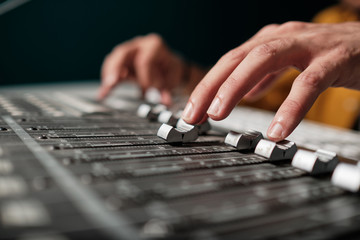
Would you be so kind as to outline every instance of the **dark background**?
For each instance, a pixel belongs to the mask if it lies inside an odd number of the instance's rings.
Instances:
[[[291,20],[309,21],[320,10],[337,2],[329,0],[311,0],[293,1],[277,0],[273,1],[245,0],[232,1],[220,0],[135,0],[130,1],[102,0],[63,0],[59,1],[43,0],[34,0],[12,11],[0,16],[0,85],[9,84],[58,81],[67,81],[99,78],[100,67],[104,57],[118,43],[138,35],[142,35],[152,32],[156,32],[163,36],[170,46],[185,57],[205,66],[211,65],[224,53],[249,38],[263,26],[270,23],[280,23]]]

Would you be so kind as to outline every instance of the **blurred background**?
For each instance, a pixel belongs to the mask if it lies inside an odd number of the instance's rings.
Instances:
[[[115,45],[135,36],[155,32],[163,36],[169,46],[184,57],[204,66],[209,66],[215,63],[219,57],[229,50],[237,46],[257,32],[263,26],[270,23],[282,23],[289,20],[310,21],[318,11],[337,2],[329,0],[307,0],[297,1],[275,0],[271,1],[249,0],[228,1],[222,0],[136,0],[129,1],[111,0],[64,0],[60,1],[38,0],[33,0],[17,8],[0,16],[0,85],[11,84],[24,84],[33,83],[98,79],[102,61]],[[0,0],[0,4],[6,1]]]

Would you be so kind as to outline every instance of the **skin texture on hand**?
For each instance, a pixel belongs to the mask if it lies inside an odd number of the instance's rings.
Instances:
[[[360,22],[351,22],[335,24],[320,24],[297,22],[289,22],[281,25],[269,25],[260,30],[257,34],[243,44],[225,54],[207,74],[197,86],[191,95],[182,116],[185,121],[191,124],[202,122],[206,115],[215,120],[221,120],[228,116],[231,111],[242,98],[255,98],[262,93],[275,81],[278,74],[283,70],[289,67],[294,67],[300,70],[301,74],[294,80],[290,93],[278,110],[267,132],[268,137],[272,140],[279,141],[287,137],[295,128],[303,118],[321,92],[330,87],[343,87],[360,90]]]
[[[135,38],[119,45],[115,47],[111,53],[105,58],[101,72],[101,85],[98,94],[98,99],[101,100],[105,98],[116,85],[126,80],[130,80],[137,81],[144,93],[149,87],[154,87],[160,90],[163,104],[170,105],[171,101],[171,92],[175,87],[179,85],[182,80],[184,72],[185,64],[180,58],[170,51],[160,36],[156,34],[150,34],[145,36]]]

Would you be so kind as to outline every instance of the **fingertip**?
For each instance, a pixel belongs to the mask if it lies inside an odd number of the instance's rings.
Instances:
[[[189,101],[186,106],[183,112],[181,117],[186,123],[194,125],[199,123],[203,120],[204,116],[202,115],[200,115],[199,111],[195,111],[197,110],[193,107],[195,106],[192,101]]]
[[[221,96],[216,96],[212,102],[210,106],[207,111],[207,115],[212,119],[216,121],[219,121],[225,119],[230,113],[234,106],[224,104],[223,98],[219,97]]]
[[[271,140],[277,142],[285,139],[286,135],[285,127],[281,122],[277,121],[274,121],[270,126],[267,132],[267,137]]]
[[[108,95],[110,91],[116,84],[117,80],[116,76],[112,74],[113,75],[108,75],[106,76],[102,79],[100,88],[97,94],[97,98],[98,100],[102,100]]]
[[[212,119],[217,120],[219,117],[221,109],[220,109],[222,105],[222,102],[220,98],[219,97],[215,97],[207,111],[207,113]]]
[[[192,102],[190,101],[188,101],[184,110],[182,113],[182,114],[181,118],[186,122],[190,124],[193,124],[194,122],[193,115],[194,115],[193,111],[194,113],[194,107]]]

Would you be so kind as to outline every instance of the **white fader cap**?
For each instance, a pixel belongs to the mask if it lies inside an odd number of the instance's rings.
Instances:
[[[167,141],[168,142],[182,142],[183,137],[181,132],[178,131],[173,127],[169,125],[164,123],[165,124],[162,124],[157,133],[157,136]]]
[[[199,125],[191,125],[187,123],[182,119],[180,118],[177,123],[176,126],[178,128],[185,128],[185,129],[194,127],[197,128],[198,134],[201,135],[205,134],[205,133],[211,129],[211,126],[209,122],[207,121]]]
[[[181,132],[183,137],[182,142],[189,142],[194,141],[198,138],[199,134],[199,130],[196,126],[188,124],[184,121],[185,120],[180,119],[179,120],[177,123],[176,130],[180,132],[180,134]]]
[[[334,185],[349,191],[354,192],[358,192],[360,187],[360,167],[356,165],[345,163],[339,163],[336,167],[334,171],[332,176],[331,181]]]
[[[261,139],[257,145],[254,152],[255,153],[262,156],[267,158],[271,161],[280,160],[292,159],[295,154],[297,150],[297,147],[295,143],[287,140],[284,140],[276,143],[269,140]]]
[[[151,106],[147,104],[142,104],[138,107],[137,111],[137,115],[142,118],[147,118],[147,117],[151,111]]]
[[[157,106],[152,107],[148,104],[142,104],[138,107],[137,114],[138,116],[142,118],[146,118],[152,121],[157,120],[158,117],[161,112],[166,110],[166,106],[161,104],[155,105]]]
[[[232,146],[239,150],[248,150],[255,149],[255,148],[258,143],[263,137],[262,133],[254,130],[248,130],[242,133],[241,133],[233,131],[230,131],[227,135],[224,142],[228,145]]]
[[[311,174],[320,174],[332,172],[335,168],[339,161],[337,156],[336,153],[324,150],[318,150],[315,152],[304,150],[298,150],[295,155],[292,161],[292,166],[296,167],[305,171]]]
[[[191,125],[185,125],[175,128],[167,124],[162,124],[157,133],[157,136],[164,139],[165,140],[170,143],[184,142],[188,142],[195,141],[198,137],[198,130],[195,126]]]

